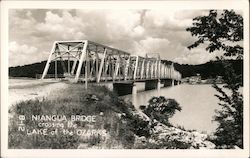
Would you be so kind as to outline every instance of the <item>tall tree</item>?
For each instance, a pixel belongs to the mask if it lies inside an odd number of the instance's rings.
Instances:
[[[198,40],[188,47],[190,49],[194,48],[198,46],[203,43],[208,44],[206,48],[206,50],[210,52],[210,53],[215,51],[216,50],[223,50],[225,56],[236,56],[238,60],[239,59],[243,59],[243,48],[239,43],[244,40],[243,39],[243,18],[241,15],[237,14],[232,10],[228,11],[229,10],[224,10],[219,16],[216,10],[210,10],[209,15],[207,16],[199,16],[193,19],[193,26],[186,29],[186,30],[191,32],[192,36],[197,36]]]
[[[243,47],[241,46],[243,39],[243,17],[232,10],[224,10],[220,13],[216,10],[210,10],[208,16],[199,16],[193,19],[193,25],[185,30],[191,32],[191,35],[198,37],[198,40],[188,47],[190,49],[197,47],[201,44],[206,44],[206,51],[211,53],[217,50],[221,50],[225,53],[222,57],[217,57],[217,59],[222,61],[224,68],[225,72],[223,78],[225,83],[222,87],[215,84],[212,86],[220,93],[214,96],[219,98],[220,102],[219,104],[221,108],[217,110],[214,119],[216,121],[218,121],[219,125],[214,134],[216,136],[214,141],[218,148],[233,148],[236,146],[243,148],[243,97],[239,90],[240,87],[243,86],[242,79],[242,74],[238,75],[237,76],[231,64],[225,60],[228,57],[239,59],[243,59]]]

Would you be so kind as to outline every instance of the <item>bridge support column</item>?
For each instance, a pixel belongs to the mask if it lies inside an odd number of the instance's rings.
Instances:
[[[134,88],[134,83],[132,82],[128,82],[124,83],[120,82],[122,83],[116,82],[118,83],[113,83],[113,90],[120,96],[129,94],[133,94],[131,93],[136,90],[136,86],[134,89],[133,86]]]
[[[170,79],[163,79],[162,78],[161,83],[163,83],[164,87],[167,87],[172,86],[172,80]]]
[[[178,85],[179,83],[179,81],[175,80],[174,81],[174,85]]]
[[[135,83],[133,83],[132,91],[132,95],[138,94],[137,93],[137,88]]]
[[[156,89],[158,86],[158,80],[147,80],[145,83],[145,90],[149,90]]]
[[[175,80],[173,78],[172,80],[172,86],[176,85],[175,84]]]
[[[157,90],[160,90],[161,86],[161,81],[162,80],[158,79],[157,88]]]
[[[162,79],[161,82],[163,85],[163,87],[168,87],[172,86],[172,82],[173,84],[172,79]]]

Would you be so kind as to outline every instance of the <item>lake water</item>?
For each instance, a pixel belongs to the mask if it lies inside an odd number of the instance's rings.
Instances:
[[[170,119],[170,122],[175,125],[179,125],[184,127],[186,129],[192,129],[196,130],[200,132],[204,132],[209,133],[214,132],[217,127],[217,123],[212,121],[215,114],[215,109],[219,109],[218,100],[214,95],[219,93],[210,85],[196,85],[182,84],[172,87],[165,87],[158,90],[143,91],[133,95],[128,95],[123,98],[127,99],[132,101],[136,108],[138,109],[140,105],[147,105],[148,100],[155,96],[163,96],[166,98],[170,98],[174,99],[179,103],[182,108],[182,111],[177,111],[175,115]]]

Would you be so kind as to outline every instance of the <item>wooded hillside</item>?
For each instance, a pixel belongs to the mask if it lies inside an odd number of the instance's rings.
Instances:
[[[211,61],[204,64],[196,65],[181,64],[175,63],[174,64],[175,69],[181,73],[182,77],[186,77],[193,76],[197,74],[201,74],[202,79],[213,78],[214,78],[219,75],[219,76],[223,76],[224,71],[223,68],[222,63],[219,61]],[[38,74],[42,74],[44,68],[46,64],[46,60],[41,62],[22,66],[10,67],[9,68],[9,76],[12,77],[28,77],[35,78],[37,73]],[[243,72],[243,60],[230,60],[234,68],[238,74],[242,74]],[[54,63],[51,63],[51,65],[49,69],[48,74],[54,74]],[[62,66],[61,66],[58,61],[58,74],[62,74],[63,72]],[[173,62],[165,60],[166,63],[170,64]],[[67,61],[65,61],[66,69],[67,67]],[[70,63],[73,64],[73,62]]]

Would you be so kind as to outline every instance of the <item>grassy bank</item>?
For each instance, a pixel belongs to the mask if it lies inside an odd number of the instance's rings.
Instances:
[[[136,111],[133,105],[125,101],[109,90],[105,87],[99,86],[90,86],[86,92],[83,84],[71,84],[61,91],[56,91],[49,96],[38,100],[31,100],[23,101],[11,107],[9,111],[10,115],[9,122],[9,148],[34,149],[81,149],[92,148],[113,149],[117,148],[124,149],[131,149],[136,148],[141,149],[145,148],[164,149],[180,149],[205,147],[212,148],[214,145],[207,141],[206,136],[195,132],[188,132],[165,123],[167,121],[152,119],[168,115],[157,114],[157,110],[146,115]],[[58,119],[50,121],[46,120],[34,120],[32,116],[49,116],[53,115],[58,116],[65,116],[67,121]],[[88,122],[80,120],[72,120],[72,116],[95,116],[95,122]],[[166,107],[172,106],[172,101],[160,97]],[[154,100],[158,98],[153,98],[152,111],[156,105]],[[168,108],[166,108],[167,114],[171,114]],[[54,125],[48,127],[45,123]],[[79,134],[78,131],[85,131]],[[20,126],[20,123],[25,124]]]
[[[132,104],[125,103],[123,100],[119,99],[117,95],[104,87],[94,86],[89,87],[87,92],[82,84],[73,84],[63,91],[58,91],[57,94],[51,94],[55,97],[49,99],[45,98],[42,100],[30,100],[21,102],[12,107],[9,112],[12,116],[9,121],[9,147],[13,148],[86,148],[95,147],[102,148],[132,148],[135,140],[134,134],[142,135],[140,132],[147,134],[145,131],[138,131],[137,126],[144,121],[133,115],[134,108]],[[32,121],[31,115],[65,115],[69,121],[72,114],[73,115],[92,115],[96,116],[96,122],[91,123],[79,121],[73,122],[77,125],[77,129],[105,130],[106,132],[105,138],[101,138],[101,136],[96,135],[86,138],[76,134],[70,135],[64,135],[60,133],[56,135],[43,135],[39,134],[27,135],[27,131],[18,131],[20,121],[18,117],[23,114],[26,118],[24,122],[26,129],[45,129],[38,126],[38,121]],[[67,121],[59,121],[53,123],[63,124],[64,128],[62,128],[73,131],[76,129],[71,129],[67,127]],[[47,128],[49,132],[54,130],[58,127]],[[45,123],[47,121],[39,121]]]

